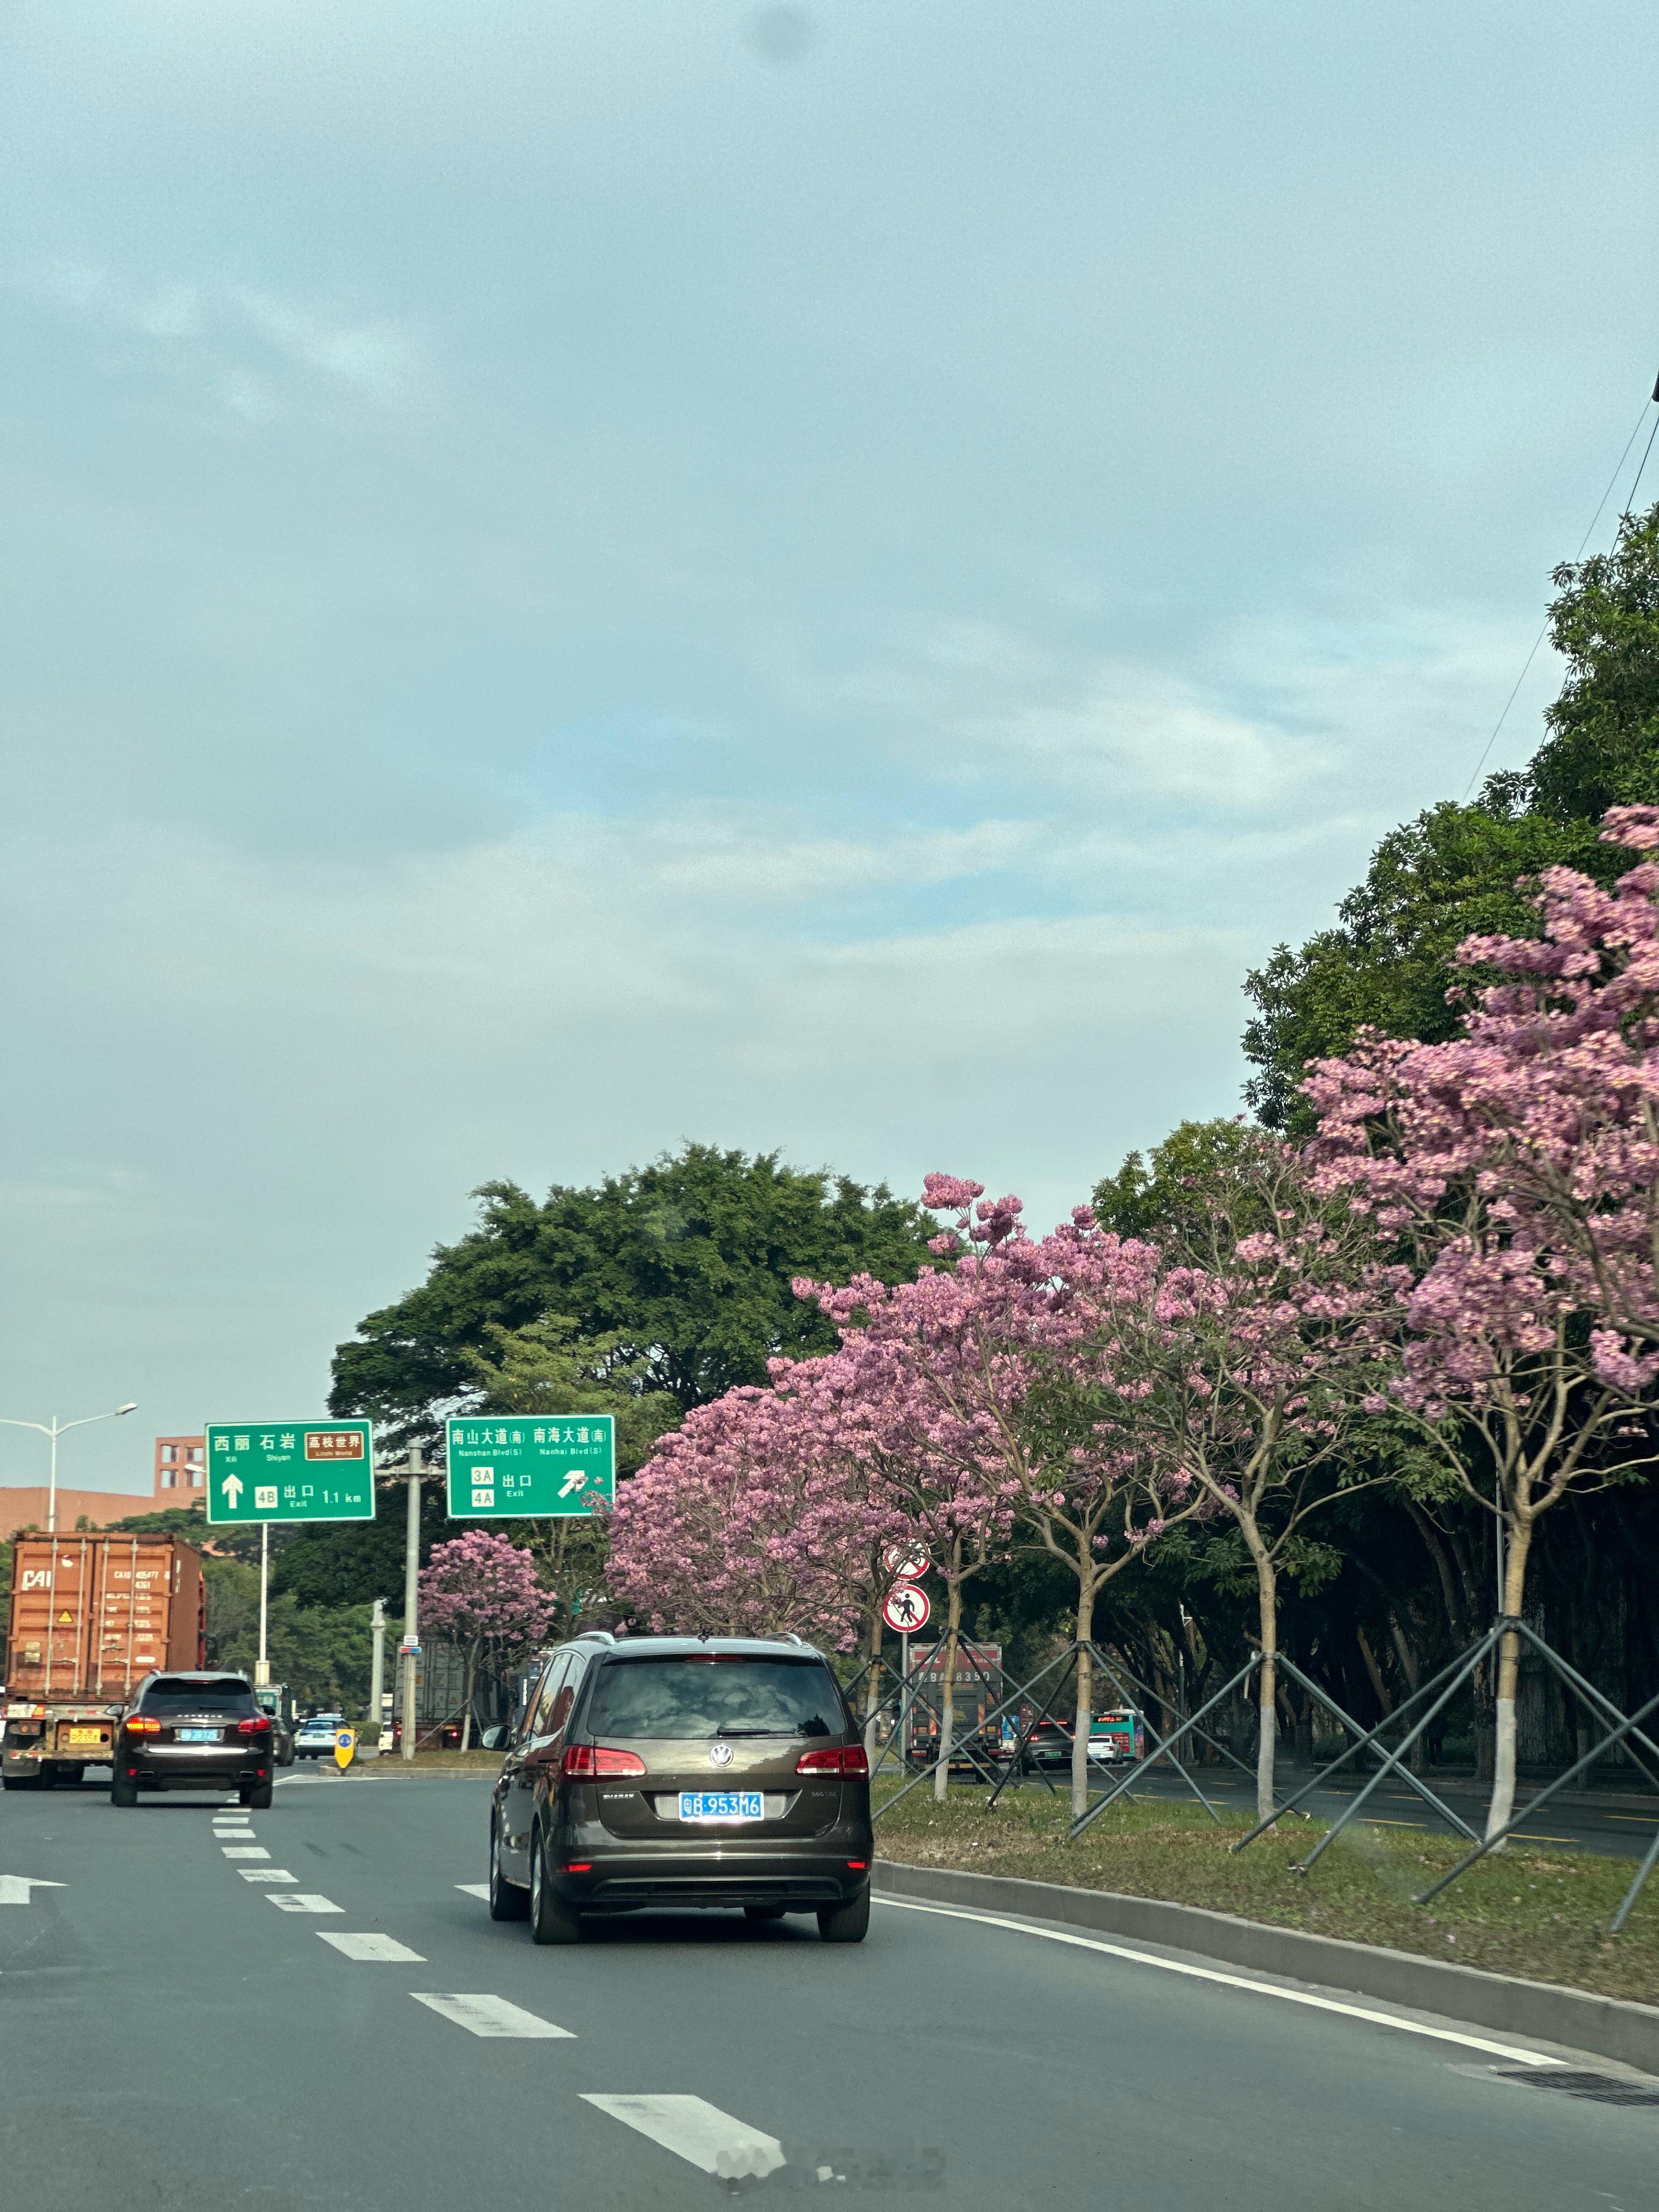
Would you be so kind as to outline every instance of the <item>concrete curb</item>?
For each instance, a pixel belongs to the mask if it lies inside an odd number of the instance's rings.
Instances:
[[[1189,1953],[1212,1960],[1381,2001],[1462,2022],[1606,2057],[1659,2076],[1659,2008],[1346,1941],[1259,1923],[1200,1908],[1062,1885],[877,1860],[872,1876],[876,1894],[997,1911],[1070,1926]]]

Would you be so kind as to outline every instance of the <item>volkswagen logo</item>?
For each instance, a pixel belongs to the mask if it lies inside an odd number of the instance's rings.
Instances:
[[[711,1747],[708,1756],[711,1767],[722,1768],[729,1765],[734,1758],[732,1745],[723,1741],[717,1741]]]

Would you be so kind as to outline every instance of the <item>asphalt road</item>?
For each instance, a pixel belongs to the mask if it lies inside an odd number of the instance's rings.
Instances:
[[[1102,2203],[1129,2212],[1381,2212],[1455,2203],[1469,2212],[1642,2212],[1659,2168],[1659,2107],[1587,2102],[1535,2086],[1543,2071],[1486,2030],[1429,2032],[1361,2015],[1379,2009],[1198,1976],[1091,1942],[881,1903],[864,1946],[822,1945],[810,1921],[752,1927],[736,1915],[641,1916],[605,1924],[579,1948],[541,1950],[462,1886],[482,1881],[488,1790],[473,1779],[285,1778],[270,1811],[241,1817],[210,1801],[168,1797],[119,1813],[92,1788],[0,1800],[0,1874],[58,1883],[0,1907],[0,2203],[49,2212],[112,2205],[179,2212],[672,2212],[738,2192],[761,2201],[819,2193],[875,2203],[931,2200],[960,2212]]]

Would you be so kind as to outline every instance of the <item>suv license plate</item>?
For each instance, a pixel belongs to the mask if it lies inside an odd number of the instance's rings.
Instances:
[[[185,1727],[177,1729],[177,1740],[187,1742],[220,1742],[222,1732],[218,1729]]]
[[[763,1793],[757,1791],[726,1792],[682,1792],[678,1794],[679,1816],[684,1822],[758,1822],[764,1819]]]

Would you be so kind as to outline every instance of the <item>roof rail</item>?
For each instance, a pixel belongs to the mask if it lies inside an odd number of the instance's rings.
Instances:
[[[804,1649],[812,1649],[803,1638],[794,1632],[784,1632],[781,1639],[788,1641]]]
[[[598,1640],[613,1644],[617,1640],[612,1632],[604,1629],[594,1628],[580,1632],[571,1641]]]

